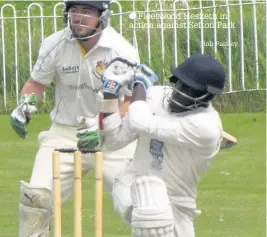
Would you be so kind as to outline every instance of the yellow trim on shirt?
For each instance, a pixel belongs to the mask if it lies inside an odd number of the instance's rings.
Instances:
[[[79,44],[81,51],[83,59],[86,55],[87,54],[84,48],[81,44]]]

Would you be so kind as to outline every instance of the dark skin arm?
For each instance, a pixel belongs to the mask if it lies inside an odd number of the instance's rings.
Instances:
[[[146,91],[143,85],[139,83],[137,83],[134,87],[132,98],[131,104],[132,102],[133,104],[133,102],[141,100],[142,101],[146,101]]]

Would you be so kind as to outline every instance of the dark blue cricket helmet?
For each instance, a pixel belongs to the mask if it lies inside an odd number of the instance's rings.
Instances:
[[[192,56],[187,59],[177,67],[172,69],[173,76],[169,78],[171,83],[176,83],[178,79],[182,83],[192,88],[193,89],[205,92],[208,92],[215,95],[217,94],[221,94],[223,91],[225,83],[225,72],[223,67],[220,62],[219,62],[211,56],[207,54],[198,54]]]
[[[167,82],[173,89],[171,96],[169,98],[169,104],[171,111],[176,112],[180,112],[193,109],[200,107],[207,107],[214,96],[223,92],[225,83],[225,72],[223,67],[220,62],[219,62],[211,56],[207,54],[198,54],[190,57],[183,62],[177,67],[172,68],[171,71],[173,75],[168,79],[170,83]]]

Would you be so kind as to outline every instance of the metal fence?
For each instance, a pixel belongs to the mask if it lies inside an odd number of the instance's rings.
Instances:
[[[185,58],[196,53],[208,53],[214,56],[224,64],[227,74],[227,84],[225,88],[225,93],[233,93],[243,91],[266,90],[267,66],[266,60],[267,54],[267,14],[266,1],[244,1],[240,0],[232,1],[205,1],[201,0],[193,1],[154,1],[150,0],[142,1],[120,1],[114,0],[111,5],[112,10],[111,25],[134,45],[139,51],[142,62],[149,64],[163,78],[169,74],[169,68],[174,65],[178,65]],[[54,5],[48,4],[47,2],[29,3],[22,2],[1,5],[0,13],[1,39],[0,37],[2,58],[0,58],[2,65],[1,71],[2,79],[0,90],[3,107],[6,108],[9,103],[18,102],[19,92],[23,83],[27,80],[36,58],[41,41],[50,34],[63,28],[62,12],[64,4],[60,2]]]

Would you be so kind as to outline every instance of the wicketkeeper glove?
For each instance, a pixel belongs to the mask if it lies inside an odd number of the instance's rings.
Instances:
[[[77,131],[76,136],[78,139],[77,146],[79,150],[86,149],[94,149],[98,147],[99,145],[98,129],[96,123],[96,119],[94,118],[78,118],[78,122],[82,124],[83,124]]]
[[[9,121],[13,128],[19,137],[20,136],[23,140],[27,137],[28,132],[27,125],[29,124],[33,114],[37,112],[37,106],[36,108],[37,103],[37,99],[35,94],[33,93],[28,96],[27,95],[23,95],[20,99],[18,107],[11,113]]]
[[[155,72],[153,72],[150,68],[145,65],[141,64],[138,68],[133,81],[132,85],[133,87],[138,83],[143,85],[146,90],[150,87],[154,85],[158,80],[158,77]]]

